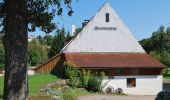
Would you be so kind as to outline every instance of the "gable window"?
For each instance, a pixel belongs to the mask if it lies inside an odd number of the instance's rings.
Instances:
[[[106,13],[105,17],[106,15],[106,22],[109,22],[109,13]]]
[[[136,78],[127,78],[127,87],[136,87]]]

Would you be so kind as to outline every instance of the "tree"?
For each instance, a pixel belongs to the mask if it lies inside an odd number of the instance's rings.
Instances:
[[[52,35],[45,35],[44,38],[46,45],[51,45],[53,37]]]
[[[28,46],[28,61],[32,67],[33,66],[34,66],[40,63],[41,61],[41,51],[40,53],[41,49],[41,45],[37,45],[39,44],[34,40],[32,40],[30,44]]]
[[[65,31],[63,27],[62,29],[57,31],[56,35],[55,35],[51,45],[51,47],[48,54],[49,58],[53,57],[54,56],[61,51],[61,50],[64,46],[65,36]]]
[[[164,26],[162,26],[155,32],[153,32],[152,36],[150,38],[141,40],[140,43],[146,51],[146,52],[150,54],[157,59],[167,66],[170,66],[170,27],[167,28],[165,32],[165,30]]]
[[[83,29],[79,27],[79,28],[76,29],[76,33],[78,33]]]
[[[40,35],[38,36],[37,37],[38,41],[40,45],[43,45],[44,43],[43,37]]]
[[[52,31],[57,28],[56,27],[55,23],[52,22],[53,18],[57,15],[61,15],[63,10],[63,6],[60,6],[64,4],[65,4],[68,9],[68,15],[71,15],[73,12],[71,8],[71,0],[1,0],[0,3],[0,19],[1,23],[0,24],[3,30],[1,31],[5,33],[5,34],[3,38],[3,43],[5,51],[5,69],[4,88],[4,92],[3,99],[6,100],[24,100],[28,99],[27,76],[27,43],[28,45],[27,39],[27,35],[28,31],[35,31],[37,26],[38,28],[47,33],[48,33]]]

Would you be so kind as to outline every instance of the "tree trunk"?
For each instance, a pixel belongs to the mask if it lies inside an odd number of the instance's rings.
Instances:
[[[3,38],[3,43],[5,50],[5,70],[4,89],[4,94],[3,96],[4,100],[27,100],[28,95],[27,74],[27,30],[28,26],[27,19],[27,15],[26,0],[7,0],[5,1],[6,11],[5,24],[4,28],[5,34]]]

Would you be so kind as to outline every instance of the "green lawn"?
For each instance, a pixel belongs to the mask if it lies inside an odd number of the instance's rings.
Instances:
[[[1,100],[2,96],[3,92],[2,94],[3,88],[3,79],[5,78],[1,77],[0,78],[0,100]]]
[[[29,96],[35,96],[40,94],[40,90],[44,85],[55,81],[58,80],[58,77],[57,77],[53,75],[49,74],[45,73],[47,74],[38,74],[31,76],[28,77],[29,91]],[[3,89],[3,77],[0,77],[0,98],[2,97],[3,91],[2,93]]]

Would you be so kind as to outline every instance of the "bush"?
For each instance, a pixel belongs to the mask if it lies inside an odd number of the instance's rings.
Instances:
[[[105,73],[101,72],[100,75],[96,74],[95,75],[91,75],[87,85],[87,90],[89,91],[96,92],[100,92],[102,90],[101,85],[103,80],[104,74]]]
[[[81,85],[82,86],[86,88],[89,80],[90,78],[90,74],[91,76],[89,69],[88,71],[84,70],[80,73],[80,77]]]
[[[79,86],[80,82],[79,81],[79,77],[74,77],[70,78],[70,79],[69,83],[70,81],[69,85],[73,88],[77,88]]]
[[[76,65],[69,62],[64,62],[65,75],[67,79],[68,78],[71,79],[73,77],[78,77],[79,75],[79,71],[77,70],[77,66]]]
[[[170,92],[168,91],[162,91],[158,93],[155,100],[169,100],[170,96]]]
[[[64,64],[65,72],[66,77],[70,79],[69,83],[70,81],[69,85],[74,88],[75,88],[79,86],[79,77],[78,77],[80,72],[79,71],[76,66],[76,65],[73,64],[69,62],[65,62]]]

